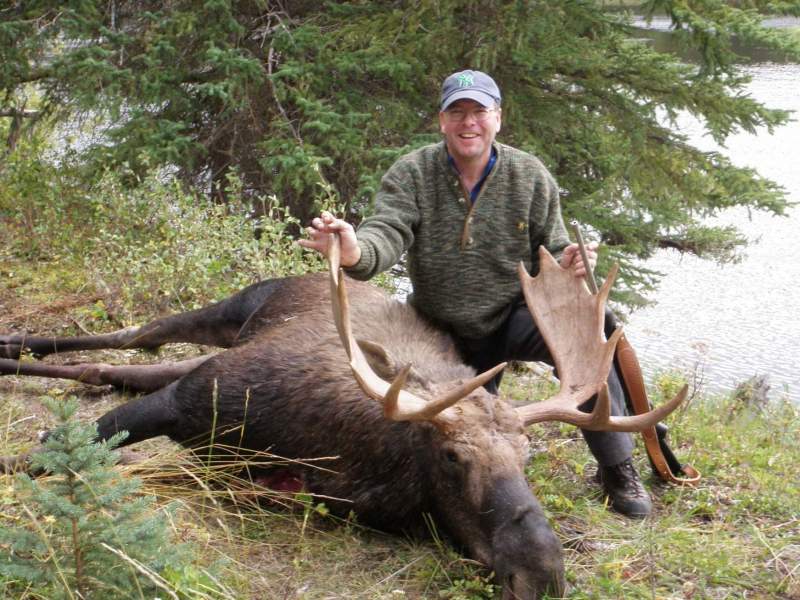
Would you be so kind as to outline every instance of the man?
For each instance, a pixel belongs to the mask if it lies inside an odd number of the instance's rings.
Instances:
[[[576,244],[570,243],[562,218],[557,183],[536,157],[494,140],[501,127],[500,91],[491,77],[479,71],[466,70],[447,77],[442,86],[439,122],[444,141],[416,150],[399,159],[384,176],[376,199],[374,215],[364,220],[356,233],[348,223],[325,212],[313,220],[302,246],[325,253],[329,231],[341,234],[341,262],[348,274],[357,279],[368,279],[394,265],[406,250],[413,293],[409,300],[415,308],[433,322],[451,332],[464,357],[479,373],[505,360],[553,360],[522,298],[516,268],[521,259],[532,274],[538,272],[538,246],[543,245],[567,268],[573,268],[576,278],[587,273]],[[644,517],[651,511],[651,501],[631,461],[633,443],[628,433],[582,432],[599,465],[598,475],[612,508],[630,517]],[[613,414],[624,414],[624,396],[615,371],[608,378]],[[596,258],[596,244],[588,252],[592,269]],[[496,394],[499,379],[486,386]]]

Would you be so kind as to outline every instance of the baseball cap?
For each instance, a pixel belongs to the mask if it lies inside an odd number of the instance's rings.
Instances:
[[[441,111],[445,110],[454,102],[461,99],[471,99],[486,107],[501,103],[501,96],[498,86],[490,76],[480,71],[464,70],[453,74],[446,78],[442,85],[441,98]]]

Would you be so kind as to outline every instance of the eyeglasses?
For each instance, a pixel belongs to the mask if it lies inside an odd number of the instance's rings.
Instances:
[[[462,122],[470,116],[477,122],[485,122],[495,110],[494,108],[479,108],[472,111],[468,111],[461,108],[455,108],[444,111],[444,114],[447,119],[452,122]]]

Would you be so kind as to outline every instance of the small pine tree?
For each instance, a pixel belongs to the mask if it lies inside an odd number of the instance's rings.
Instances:
[[[16,590],[15,597],[86,599],[178,597],[158,574],[167,570],[174,573],[183,569],[187,552],[170,541],[164,512],[153,507],[152,498],[136,495],[141,483],[135,478],[124,478],[112,468],[119,458],[113,449],[125,436],[120,434],[105,442],[97,442],[97,425],[81,423],[73,417],[77,409],[77,401],[73,399],[62,402],[46,399],[45,404],[59,420],[41,449],[30,459],[33,469],[44,471],[47,476],[35,481],[25,474],[18,475],[15,482],[18,512],[18,526],[0,525],[0,586],[6,591]]]

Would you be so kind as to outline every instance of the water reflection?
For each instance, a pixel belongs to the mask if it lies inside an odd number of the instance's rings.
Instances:
[[[634,16],[632,22],[637,32],[637,37],[641,40],[651,44],[654,49],[660,52],[675,54],[685,61],[692,62],[698,62],[700,57],[697,51],[683,46],[677,42],[671,20],[665,16],[654,16],[650,21],[641,16]],[[734,38],[731,45],[731,50],[741,58],[742,62],[757,63],[781,63],[788,62],[784,54],[774,50],[741,43]],[[782,29],[800,27],[800,19],[787,17],[765,18],[762,23],[769,28]]]

